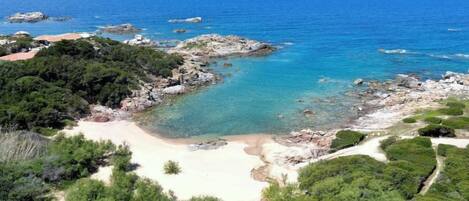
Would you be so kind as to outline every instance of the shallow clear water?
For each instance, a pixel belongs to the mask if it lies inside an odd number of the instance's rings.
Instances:
[[[0,23],[0,33],[10,33],[25,29],[33,34],[58,33],[77,31],[95,31],[97,26],[129,22],[145,29],[144,34],[154,39],[183,39],[206,33],[236,34],[282,46],[280,50],[267,57],[255,58],[237,58],[219,61],[212,69],[224,75],[224,82],[179,99],[169,106],[160,107],[147,114],[147,127],[172,136],[190,136],[206,134],[219,135],[253,133],[280,133],[304,127],[325,127],[342,122],[354,115],[350,107],[354,100],[342,94],[352,88],[351,83],[355,78],[388,79],[399,73],[416,73],[425,78],[436,77],[448,70],[467,72],[469,63],[469,0],[425,0],[419,1],[397,0],[384,2],[379,0],[331,0],[327,1],[311,0],[266,0],[260,1],[230,0],[137,0],[133,1],[111,0],[104,3],[93,0],[45,0],[40,2],[33,0],[9,0],[0,2],[0,16],[6,16],[14,12],[40,10],[52,16],[72,16],[73,20],[66,22],[44,22],[33,24],[18,24]],[[202,16],[205,21],[200,24],[169,24],[168,19]],[[405,49],[398,54],[378,52],[380,48],[388,50]],[[304,117],[302,111],[307,108],[317,113],[312,117]],[[177,35],[171,32],[178,28],[188,29],[190,33]],[[234,63],[232,68],[222,68],[224,62]],[[318,101],[327,98],[331,102]],[[116,38],[122,39],[130,36]]]

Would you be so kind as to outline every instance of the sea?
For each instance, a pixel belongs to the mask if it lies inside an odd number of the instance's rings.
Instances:
[[[354,79],[377,80],[393,79],[398,73],[415,74],[424,79],[437,79],[447,71],[469,72],[469,0],[388,0],[180,0],[40,0],[0,0],[0,16],[7,16],[17,12],[41,11],[52,17],[69,16],[71,20],[63,22],[47,21],[31,24],[12,24],[1,18],[0,34],[9,34],[22,30],[35,35],[71,32],[95,32],[100,26],[129,23],[143,29],[143,35],[154,40],[182,40],[203,34],[216,33],[226,35],[232,34],[270,43],[279,48],[275,53],[264,57],[227,58],[214,61],[209,68],[224,78],[219,83],[181,97],[145,112],[142,124],[144,128],[169,137],[223,136],[228,135],[265,133],[270,134],[283,134],[304,128],[330,128],[344,123],[356,116],[355,99],[349,92],[355,90]],[[195,24],[180,24],[168,23],[169,19],[181,19],[199,16],[203,18],[203,22]],[[134,36],[103,35],[118,40],[123,40]],[[174,29],[188,29],[187,33],[181,34],[173,33]],[[229,68],[223,67],[224,62],[234,64]]]

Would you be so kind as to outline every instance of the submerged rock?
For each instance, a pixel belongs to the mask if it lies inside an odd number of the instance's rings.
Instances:
[[[217,140],[212,140],[200,143],[194,144],[189,145],[189,150],[193,151],[202,150],[212,150],[217,149],[228,144],[226,140],[222,139],[215,139]]]
[[[185,33],[188,31],[185,29],[176,29],[172,32],[177,33]]]
[[[8,17],[8,21],[11,23],[32,23],[42,21],[48,19],[48,16],[41,12],[28,12],[26,13],[15,13],[15,14]]]
[[[128,24],[114,25],[108,26],[100,28],[99,30],[103,32],[115,34],[130,34],[137,33],[141,31],[141,29],[137,28],[131,24],[127,23]]]

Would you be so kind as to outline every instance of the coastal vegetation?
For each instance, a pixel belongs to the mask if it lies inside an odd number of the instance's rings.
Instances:
[[[388,163],[382,163],[368,156],[359,155],[342,157],[326,161],[322,161],[308,165],[299,172],[298,184],[289,184],[283,187],[277,183],[273,183],[270,187],[264,190],[263,195],[264,199],[271,201],[284,200],[293,200],[297,201],[310,200],[404,200],[413,199],[419,191],[423,182],[432,172],[436,165],[435,153],[432,148],[430,139],[421,137],[418,138],[401,140],[395,138],[386,142],[384,149],[389,161]]]
[[[436,137],[455,137],[455,130],[452,128],[447,126],[434,124],[430,124],[425,127],[418,130],[419,135],[423,136]]]
[[[402,121],[405,123],[415,123],[418,121],[414,118],[408,117],[410,118],[404,118]]]
[[[331,151],[335,151],[346,148],[356,145],[362,141],[364,138],[365,140],[366,135],[359,132],[348,130],[343,130],[338,132],[337,131],[336,137],[332,142],[331,147]]]
[[[437,180],[431,187],[427,193],[423,196],[418,197],[417,201],[430,201],[439,200],[458,201],[469,200],[469,176],[467,173],[469,170],[469,146],[464,149],[449,145],[440,144],[438,147],[438,155],[444,158],[444,168],[441,173]]]
[[[29,36],[0,36],[0,40],[6,41],[5,42],[5,44],[1,45],[0,46],[0,56],[4,56],[10,54],[16,53],[28,50],[32,48],[40,46],[39,45],[39,43],[33,40],[33,38]]]
[[[120,106],[120,102],[131,94],[131,90],[138,88],[141,81],[148,81],[154,77],[160,76],[165,77],[171,76],[171,70],[182,64],[184,60],[180,56],[166,53],[148,48],[131,46],[108,39],[95,37],[88,39],[82,39],[74,41],[60,41],[48,48],[42,49],[32,60],[17,62],[0,62],[0,126],[14,126],[20,130],[30,130],[46,134],[53,134],[54,129],[61,129],[69,122],[88,114],[90,104],[100,104],[115,108]]]

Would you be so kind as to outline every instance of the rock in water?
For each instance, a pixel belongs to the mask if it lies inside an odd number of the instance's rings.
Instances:
[[[176,29],[172,32],[177,33],[185,33],[188,31],[184,29]]]
[[[357,79],[353,82],[354,84],[354,85],[358,86],[363,84],[364,82],[364,80],[362,79]]]
[[[172,19],[167,22],[174,23],[201,23],[202,21],[202,17],[192,17],[194,18],[180,19]]]
[[[127,23],[128,24],[114,25],[108,26],[100,28],[100,31],[108,33],[117,34],[131,34],[140,32],[142,30],[137,28],[131,24]]]
[[[49,17],[47,16],[41,12],[28,12],[26,13],[15,13],[15,14],[8,17],[8,21],[11,23],[21,23],[25,22],[28,23],[32,23],[42,21],[47,19]]]

